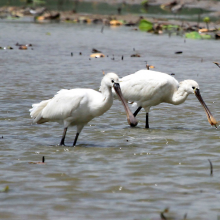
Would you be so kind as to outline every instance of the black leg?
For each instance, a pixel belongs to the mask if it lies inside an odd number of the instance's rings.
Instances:
[[[146,113],[146,123],[145,128],[149,128],[149,116],[148,118],[149,114],[150,113]]]
[[[79,135],[79,133],[76,133],[76,135],[74,141],[73,146],[75,146]]]
[[[141,106],[139,107],[138,108],[133,114],[135,118],[136,116],[142,108]]]
[[[67,130],[67,128],[64,128],[63,134],[60,144],[60,146],[65,146],[64,142]]]

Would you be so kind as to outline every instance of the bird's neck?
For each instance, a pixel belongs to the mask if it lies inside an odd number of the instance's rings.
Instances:
[[[113,103],[113,98],[112,89],[109,87],[103,84],[101,84],[100,90],[103,96],[103,105],[111,106],[108,108],[110,108]]]
[[[178,88],[179,89],[175,91],[172,98],[172,104],[177,105],[178,105],[184,102],[187,98],[189,94],[184,88],[185,87],[181,86]]]

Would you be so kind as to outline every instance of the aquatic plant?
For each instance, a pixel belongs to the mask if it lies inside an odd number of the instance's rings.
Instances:
[[[141,19],[139,23],[139,29],[142,31],[149,31],[153,30],[153,23],[145,19]]]

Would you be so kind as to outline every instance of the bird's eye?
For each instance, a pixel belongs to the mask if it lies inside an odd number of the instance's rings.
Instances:
[[[192,87],[193,91],[195,88],[196,87]]]
[[[112,83],[114,83],[114,80],[112,80]]]

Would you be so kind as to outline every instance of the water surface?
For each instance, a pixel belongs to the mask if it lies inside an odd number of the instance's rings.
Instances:
[[[220,212],[220,193],[219,130],[210,126],[203,109],[194,95],[189,96],[184,104],[177,106],[162,104],[150,110],[150,130],[144,129],[145,121],[144,110],[137,116],[139,123],[138,128],[130,128],[127,123],[123,107],[116,99],[111,109],[102,116],[91,121],[81,132],[76,148],[71,147],[75,134],[75,127],[68,130],[65,147],[58,146],[63,128],[59,124],[49,123],[42,125],[33,125],[28,112],[32,104],[52,97],[59,89],[82,87],[98,90],[104,72],[115,72],[121,77],[146,67],[146,62],[155,66],[155,70],[175,74],[176,80],[193,79],[199,83],[202,96],[217,119],[220,119],[220,93],[219,88],[220,70],[212,61],[219,61],[219,42],[212,40],[187,40],[179,36],[157,36],[142,32],[133,31],[132,28],[120,27],[115,28],[105,27],[102,34],[100,26],[91,25],[12,23],[1,23],[0,46],[12,46],[14,50],[0,50],[1,91],[0,96],[1,108],[0,115],[1,125],[0,142],[1,190],[8,184],[10,191],[1,195],[0,219],[66,219],[127,219],[160,219],[160,211],[169,206],[170,212],[166,215],[181,220],[186,212],[189,219],[216,219]],[[92,48],[100,49],[107,57],[100,59],[89,59]],[[18,42],[24,44],[33,44],[33,49],[20,50],[14,45]],[[46,159],[46,165],[29,164],[30,161],[40,161],[43,155]],[[214,165],[214,175],[210,176],[209,158]],[[130,58],[132,53],[139,53],[141,58]],[[174,51],[184,51],[177,55]]]

